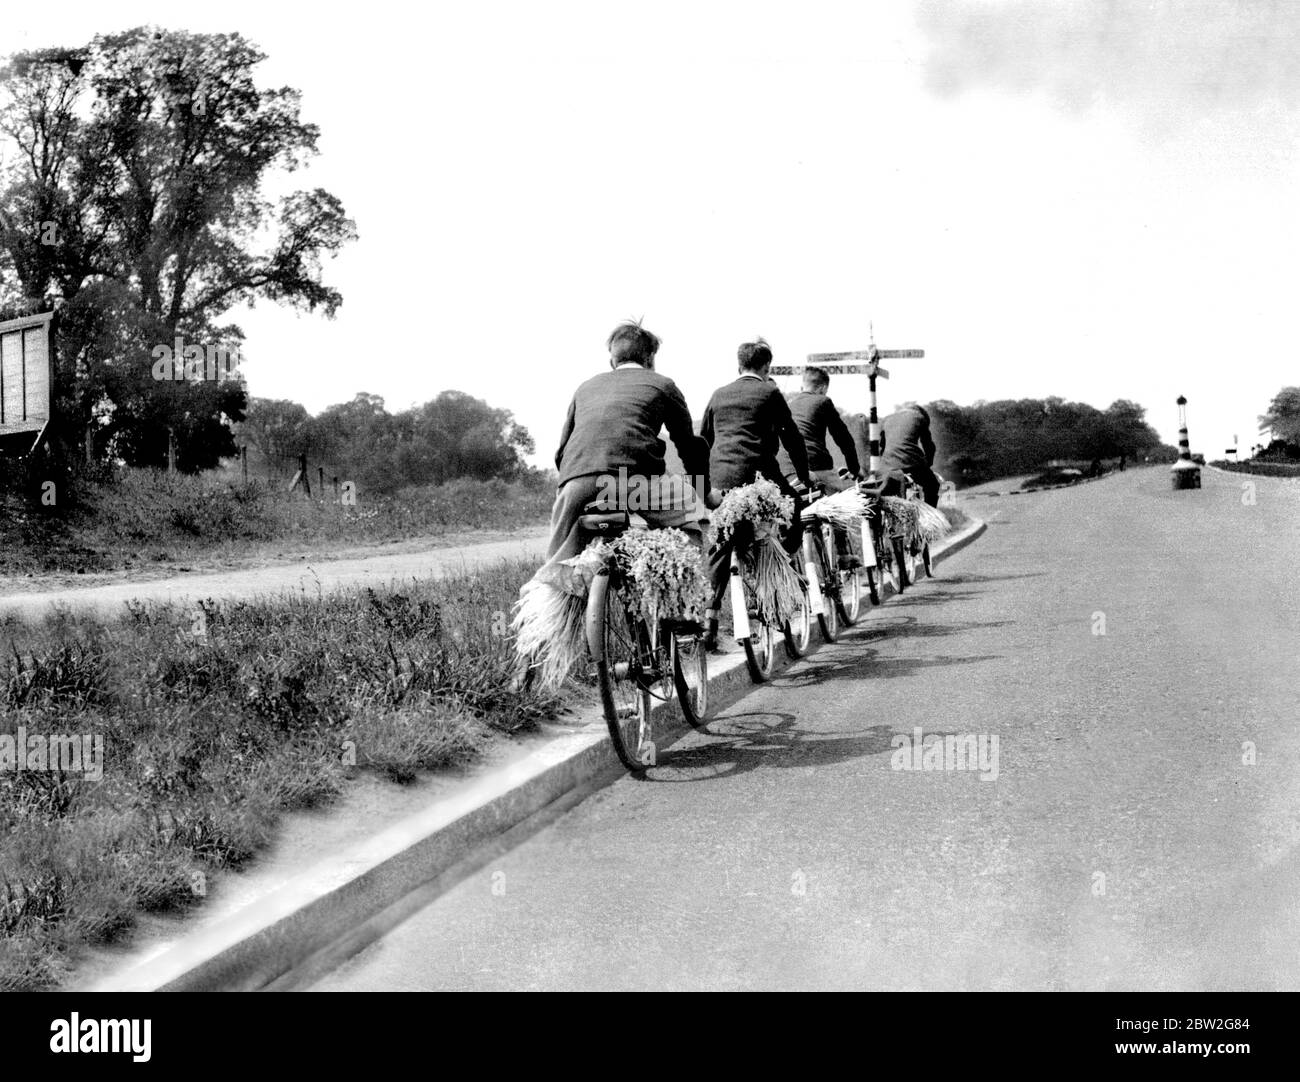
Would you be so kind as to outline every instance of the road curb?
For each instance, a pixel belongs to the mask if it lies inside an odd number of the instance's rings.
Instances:
[[[439,802],[360,844],[321,863],[245,909],[189,935],[158,956],[92,985],[90,991],[185,991],[258,990],[269,986],[292,987],[294,970],[311,968],[312,959],[336,952],[359,929],[467,859],[477,847],[486,845],[579,789],[623,775],[599,712],[592,715],[600,724],[580,732],[561,735],[512,765],[489,773],[470,794]],[[723,702],[750,687],[743,654],[728,654],[710,678],[710,698]],[[975,519],[931,549],[935,566],[974,542],[988,528],[982,520]],[[689,731],[674,701],[662,708],[678,721],[661,747],[668,748]],[[792,663],[779,650],[777,671]],[[887,584],[882,602],[896,592]]]

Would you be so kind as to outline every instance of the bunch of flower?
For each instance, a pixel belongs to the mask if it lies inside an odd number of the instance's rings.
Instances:
[[[734,532],[739,522],[749,522],[756,539],[775,536],[792,522],[794,503],[791,498],[782,494],[778,486],[770,480],[759,478],[753,482],[728,491],[721,504],[711,515],[713,540],[717,543],[725,542]]]
[[[631,530],[618,537],[611,545],[612,554],[628,581],[625,598],[631,611],[653,626],[660,619],[678,620],[699,618],[707,604],[706,578],[700,548],[681,530],[669,528],[652,530]]]

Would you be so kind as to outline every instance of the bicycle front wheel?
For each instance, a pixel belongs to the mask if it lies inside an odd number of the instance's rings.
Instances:
[[[630,616],[607,572],[594,577],[587,604],[587,632],[588,648],[594,663],[604,714],[615,751],[620,761],[631,772],[641,772],[655,763],[656,753],[651,727],[651,696],[643,666],[650,653],[649,635],[644,623]]]

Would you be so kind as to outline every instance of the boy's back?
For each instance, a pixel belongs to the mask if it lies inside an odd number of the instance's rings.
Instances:
[[[778,482],[784,476],[776,460],[782,432],[798,436],[789,407],[775,384],[752,376],[742,376],[715,391],[706,409],[700,433],[711,446],[709,473],[714,487],[724,490],[750,483],[760,474]],[[806,475],[806,456],[800,436],[796,453],[802,461],[796,463],[796,472]]]
[[[614,474],[625,467],[630,475],[659,476],[665,472],[665,443],[657,436],[664,426],[683,457],[683,467],[688,475],[705,475],[704,448],[694,435],[691,419],[684,398],[672,380],[654,371],[632,364],[593,376],[578,387],[573,397],[556,458],[560,485],[577,477]]]

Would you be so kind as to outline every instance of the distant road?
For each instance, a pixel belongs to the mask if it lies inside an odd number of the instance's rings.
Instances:
[[[1076,487],[971,503],[990,526],[982,539],[940,566],[938,576],[872,612],[860,627],[736,702],[706,729],[665,750],[646,780],[619,779],[451,889],[315,985],[321,989],[1300,989],[1300,485],[1205,471],[1202,490],[1172,492],[1167,469],[1139,469]],[[914,732],[999,738],[997,779],[984,781],[971,772],[893,770],[894,740]]]
[[[236,570],[212,574],[195,574],[135,583],[121,583],[78,589],[72,588],[0,597],[0,619],[11,616],[28,621],[46,615],[53,604],[102,615],[120,614],[127,600],[145,600],[183,602],[205,599],[241,599],[301,590],[313,593],[319,588],[327,590],[359,584],[378,585],[397,580],[435,576],[454,570],[490,564],[502,559],[542,559],[548,531],[540,527],[503,540],[428,548],[422,551],[390,553],[335,560],[298,561],[292,564]]]

